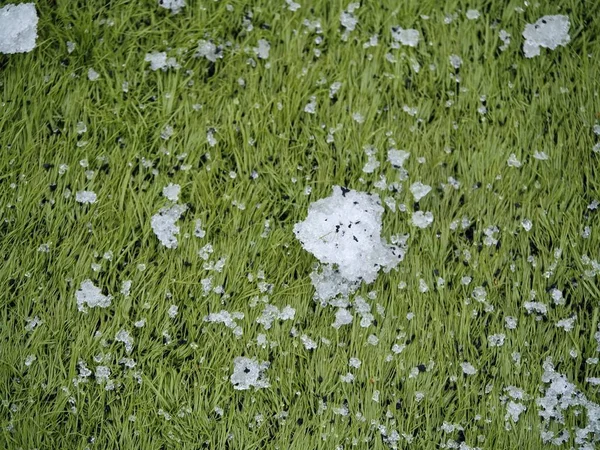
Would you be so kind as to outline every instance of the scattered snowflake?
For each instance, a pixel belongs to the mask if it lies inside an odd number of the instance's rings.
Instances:
[[[218,48],[213,42],[203,40],[198,41],[198,46],[197,51],[195,55],[197,57],[204,57],[211,62],[216,62],[218,58],[223,58],[222,49]]]
[[[270,48],[271,48],[270,44],[267,40],[263,39],[259,39],[258,42],[258,47],[254,48],[254,51],[259,59],[268,59],[269,57]]]
[[[122,342],[125,346],[126,351],[129,355],[133,349],[134,340],[130,333],[125,330],[121,329],[116,335],[115,337],[115,341],[118,342]]]
[[[353,319],[352,315],[347,309],[343,308],[339,308],[336,313],[334,323],[331,325],[335,328],[338,329],[342,326],[351,324]]]
[[[334,186],[332,196],[316,201],[310,205],[307,218],[294,226],[294,232],[304,249],[316,256],[324,264],[336,264],[340,275],[351,283],[362,281],[369,283],[374,281],[380,269],[391,270],[404,258],[404,249],[386,244],[381,237],[381,233],[383,208],[378,195],[361,192]]]
[[[99,73],[94,70],[93,68],[89,68],[88,70],[88,74],[87,75],[89,80],[91,81],[95,81],[99,79]]]

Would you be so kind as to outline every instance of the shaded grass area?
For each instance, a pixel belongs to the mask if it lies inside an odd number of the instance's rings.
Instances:
[[[28,55],[0,55],[0,316],[1,441],[6,448],[330,448],[388,448],[375,424],[403,433],[398,447],[433,448],[449,439],[491,450],[519,442],[524,449],[543,449],[537,407],[543,362],[547,357],[594,402],[599,389],[584,380],[599,376],[595,339],[599,315],[597,276],[587,277],[582,255],[599,260],[598,211],[587,207],[600,196],[594,124],[598,121],[599,25],[597,4],[587,1],[541,2],[518,13],[519,2],[446,2],[444,9],[435,1],[368,3],[354,12],[360,21],[345,43],[340,38],[339,15],[348,5],[341,2],[304,2],[294,14],[277,1],[229,2],[190,2],[174,17],[153,2],[39,2],[39,46]],[[315,303],[309,274],[315,261],[293,238],[292,225],[305,217],[309,203],[330,194],[333,184],[374,192],[381,175],[396,182],[399,172],[384,160],[392,146],[410,151],[401,192],[379,192],[406,205],[406,212],[385,211],[384,235],[410,233],[408,255],[398,268],[358,291],[365,297],[373,290],[376,323],[365,329],[357,321],[337,331],[332,326],[335,309]],[[529,61],[522,56],[520,31],[543,15],[562,13],[571,17],[571,43]],[[160,191],[170,182],[182,185],[181,201],[190,207],[180,222],[179,248],[164,249],[150,227],[150,217],[168,203]],[[269,361],[270,389],[236,392],[229,381],[234,357],[243,355]],[[253,297],[265,295],[254,277],[262,270],[265,282],[273,285],[269,303],[296,308],[295,321],[276,323],[266,332],[256,321],[263,306],[250,307]],[[114,297],[111,307],[78,313],[74,293],[87,277]],[[504,387],[519,386],[532,397],[518,423],[505,430]],[[109,392],[93,379],[75,386],[80,359],[93,371],[98,364],[109,366],[117,388]],[[222,309],[245,312],[241,340],[221,324],[204,323],[203,316]],[[390,26],[416,27],[424,38],[417,48],[391,49]],[[180,70],[151,72],[143,55],[165,50],[181,64]],[[212,39],[224,47],[224,58],[214,63],[193,57],[199,39]],[[227,257],[223,273],[208,272],[197,252],[209,242],[215,247],[211,260]],[[540,321],[522,307],[533,289],[550,309]],[[410,211],[432,211],[436,221],[424,231],[410,225]],[[372,174],[363,173],[366,144],[377,148],[381,167]],[[435,189],[416,206],[408,187],[419,180]],[[114,338],[119,329],[128,330],[136,340],[131,356]],[[75,203],[74,192],[86,189],[98,193],[98,203],[86,206]],[[209,276],[229,295],[203,295],[201,280]],[[258,60],[252,49],[262,37],[272,44],[268,61]],[[471,298],[474,286],[485,286],[493,312]],[[464,58],[457,85],[447,58],[453,53]],[[308,352],[291,328],[318,341],[318,349]],[[508,51],[500,52],[498,33],[502,27],[513,35]],[[485,228],[498,226],[498,245],[484,246]],[[576,313],[575,328],[567,334],[555,322]],[[553,307],[549,289],[561,289],[567,304]],[[489,347],[488,335],[506,333],[503,347]],[[321,19],[322,34],[309,31],[302,20]],[[467,360],[479,370],[474,376],[463,376],[460,364]],[[343,83],[336,100],[329,99],[329,87],[335,80]],[[465,20],[466,8],[478,8],[482,15],[477,21]],[[303,112],[312,95],[317,97],[317,115]],[[194,238],[194,220],[200,218],[207,235]],[[439,429],[445,421],[465,428],[448,434]],[[452,221],[469,218],[467,229],[450,230]],[[38,316],[44,324],[27,332],[27,319]],[[520,169],[506,165],[512,152],[524,164]],[[133,281],[129,298],[119,293],[125,279]],[[568,415],[566,427],[583,426],[582,418]],[[506,315],[519,319],[516,330],[505,329]],[[379,46],[365,49],[363,43],[378,33]],[[137,366],[129,370],[117,361],[128,355]],[[167,124],[175,130],[168,141],[159,136]],[[339,380],[349,370],[357,377],[350,385]],[[207,143],[207,129],[215,128],[216,146]],[[558,247],[563,251],[550,275],[546,277]],[[402,354],[391,354],[393,343],[407,344]],[[348,368],[351,356],[363,361],[359,369]],[[89,67],[100,73],[97,82],[87,79]],[[535,150],[547,152],[548,161],[532,158]],[[173,303],[180,309],[174,320],[166,313]],[[269,346],[256,345],[258,334],[266,334]],[[418,108],[416,118],[403,111],[404,105]],[[533,222],[529,233],[519,223],[526,217]],[[444,25],[444,14],[455,12],[458,18]],[[448,185],[448,176],[461,182],[457,191]],[[361,125],[351,118],[356,111],[366,118]],[[380,339],[375,347],[366,342],[372,333]],[[82,135],[75,130],[81,120],[88,128]],[[487,114],[477,112],[484,94]],[[429,286],[429,292],[419,292],[420,278]],[[250,10],[253,29],[242,23]],[[66,41],[77,43],[72,54],[67,53]],[[29,354],[38,358],[28,367],[23,363]],[[326,141],[331,128],[336,128],[333,144]],[[147,322],[141,329],[132,324],[144,317]],[[271,231],[261,238],[268,218]],[[347,405],[348,417],[335,412]],[[50,242],[48,254],[37,249]]]

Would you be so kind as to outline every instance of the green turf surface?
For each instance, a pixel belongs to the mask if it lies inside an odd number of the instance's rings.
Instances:
[[[445,1],[364,2],[354,13],[359,23],[343,42],[339,16],[349,4],[338,1],[300,1],[301,9],[290,12],[283,1],[191,1],[177,16],[150,1],[66,1],[37,2],[39,42],[32,53],[0,56],[0,447],[14,449],[148,449],[171,448],[288,449],[389,448],[393,429],[399,433],[398,448],[469,448],[556,448],[542,443],[537,398],[543,396],[542,365],[547,358],[594,403],[600,400],[598,387],[586,379],[600,376],[596,338],[600,313],[598,273],[586,259],[600,261],[599,213],[592,202],[600,199],[599,158],[593,126],[600,121],[600,9],[595,1],[565,0],[561,2]],[[397,268],[358,292],[372,304],[375,324],[363,329],[357,316],[351,325],[333,329],[335,308],[315,303],[309,275],[316,261],[293,236],[292,226],[306,217],[309,203],[330,195],[334,184],[395,198],[399,210],[383,214],[385,237],[409,233],[407,255]],[[569,15],[571,42],[530,60],[522,56],[523,28],[548,13]],[[160,194],[169,182],[181,185],[180,203],[187,203],[176,250],[163,247],[151,228],[151,217],[170,202]],[[240,355],[268,362],[269,389],[237,391],[230,381],[234,358]],[[76,291],[87,278],[114,298],[109,308],[77,309]],[[411,225],[414,202],[409,186],[418,180],[435,188],[417,206],[434,214],[434,224],[423,230]],[[257,323],[264,295],[272,305],[296,309],[294,321],[276,321],[268,331]],[[222,310],[243,312],[241,339],[223,324],[203,322],[205,315]],[[392,49],[390,28],[396,26],[419,29],[422,39],[418,46]],[[508,385],[525,391],[524,411],[516,423],[506,419]],[[153,73],[143,56],[152,51],[167,51],[182,67]],[[223,45],[223,58],[213,63],[194,56],[200,38]],[[77,384],[80,360],[94,373],[97,366],[110,367],[113,389],[91,377]],[[390,147],[410,151],[405,181],[385,159]],[[569,413],[552,430],[568,429],[572,434],[563,448],[575,447],[574,428],[586,426],[586,416]],[[534,290],[549,311],[538,319],[524,307]],[[381,166],[368,175],[364,146],[374,146]],[[93,190],[99,199],[89,206],[75,202],[76,191]],[[114,336],[123,328],[135,339],[131,355]],[[253,50],[263,38],[271,43],[269,59],[260,61]],[[377,189],[380,175],[403,186],[399,193]],[[463,59],[458,84],[448,57],[454,53]],[[226,293],[204,293],[201,280],[209,278]],[[486,246],[485,229],[498,226],[497,245]],[[501,28],[513,35],[506,51],[498,51]],[[575,313],[577,318],[570,333],[555,325]],[[227,258],[222,272],[206,270],[205,263]],[[484,285],[488,303],[475,301],[472,292]],[[504,333],[504,345],[492,348],[487,337]],[[566,304],[554,305],[550,289],[561,290]],[[299,336],[306,334],[319,345],[307,351]],[[333,82],[343,83],[334,103],[328,96]],[[214,250],[206,262],[197,253],[210,242]],[[464,16],[468,8],[478,9],[482,16],[472,22]],[[201,219],[205,237],[194,237],[195,219]],[[465,216],[471,223],[452,231],[452,222]],[[464,376],[461,364],[469,361],[478,372]],[[320,19],[321,34],[302,23]],[[119,293],[125,280],[132,280],[130,296]],[[511,167],[506,163],[513,152],[523,166]],[[316,115],[303,111],[315,95]],[[516,329],[506,329],[506,316],[518,319]],[[444,422],[461,426],[464,430],[442,431]],[[119,363],[124,356],[136,360],[134,369]],[[26,325],[36,315],[43,323],[31,330]],[[170,139],[160,138],[167,125],[174,129]],[[360,368],[349,368],[349,358],[360,358]],[[214,128],[215,146],[207,142],[208,129]],[[356,377],[350,384],[340,380],[349,371]],[[362,47],[376,33],[378,46]],[[97,81],[87,79],[90,67],[100,75]],[[533,158],[535,151],[546,152],[548,160]],[[449,176],[461,182],[458,190],[449,185]],[[174,319],[167,314],[172,304],[179,308]],[[401,353],[392,352],[393,344],[407,345]],[[477,112],[485,94],[487,113]],[[457,14],[452,23],[444,24],[445,14]],[[404,105],[417,110],[415,117],[403,110]],[[362,124],[353,119],[354,112],[365,116]],[[78,121],[88,128],[78,135]],[[520,224],[531,219],[530,232]],[[430,288],[421,293],[420,279]],[[67,40],[77,45],[69,54]]]

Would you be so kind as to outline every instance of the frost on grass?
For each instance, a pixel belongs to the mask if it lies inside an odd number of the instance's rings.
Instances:
[[[174,68],[176,69],[180,67],[175,58],[173,57],[167,57],[166,52],[153,52],[145,55],[145,61],[150,63],[150,68],[154,71],[161,70],[165,71],[170,68]]]
[[[176,224],[177,221],[187,209],[186,205],[175,204],[174,206],[161,208],[158,213],[151,217],[151,225],[154,232],[162,244],[166,247],[172,249],[177,248],[178,243],[176,235],[179,234],[179,228]]]
[[[553,50],[560,46],[564,46],[570,42],[569,30],[570,24],[568,16],[562,15],[556,15],[552,16],[543,16],[533,24],[526,24],[525,29],[522,34],[525,39],[523,46],[524,53],[527,58],[531,58],[540,55],[540,48],[543,47]]]
[[[259,362],[256,358],[236,357],[234,360],[234,369],[232,374],[230,380],[236,390],[247,390],[254,386],[255,389],[266,388],[270,386],[268,378],[266,377],[264,373],[270,364],[266,361]]]
[[[158,0],[158,4],[163,8],[171,10],[173,14],[175,14],[179,13],[182,8],[186,6],[185,0]]]
[[[36,45],[38,17],[34,3],[23,3],[18,5],[12,4],[8,4],[0,9],[0,53],[10,54],[19,53],[24,53],[32,51]]]
[[[393,40],[401,44],[406,46],[415,47],[418,45],[420,38],[420,34],[418,30],[414,29],[403,29],[402,27],[396,26],[397,27],[392,27],[391,31]]]
[[[87,279],[82,282],[79,289],[76,293],[77,306],[79,311],[83,312],[87,312],[87,305],[91,308],[96,307],[106,308],[111,305],[112,296],[102,294],[101,289],[95,286],[91,280]]]
[[[309,207],[307,219],[294,225],[295,236],[302,244],[303,248],[313,254],[322,264],[334,264],[339,274],[331,278],[332,286],[327,287],[323,284],[324,280],[318,276],[311,277],[318,282],[315,287],[322,293],[348,290],[353,283],[365,282],[370,283],[375,280],[380,269],[388,271],[395,267],[404,258],[404,248],[389,245],[381,238],[382,216],[384,210],[378,195],[355,191],[334,185],[332,196],[313,202]]]
[[[75,198],[77,202],[84,204],[91,204],[96,203],[97,199],[97,196],[95,192],[91,191],[77,191],[76,194]]]

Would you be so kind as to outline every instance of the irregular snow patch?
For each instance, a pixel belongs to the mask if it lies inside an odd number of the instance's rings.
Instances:
[[[182,205],[176,204],[169,207],[161,208],[158,213],[151,217],[151,225],[154,232],[160,241],[165,247],[173,249],[177,248],[178,242],[176,236],[179,232],[179,228],[176,224],[176,222],[187,209],[187,205]]]
[[[473,375],[477,373],[477,369],[471,364],[467,362],[463,362],[465,363],[461,363],[461,366],[462,370],[465,375]]]
[[[287,320],[293,320],[295,316],[295,309],[288,305],[280,310],[275,306],[270,304],[266,304],[260,317],[255,321],[263,326],[265,330],[271,329],[273,321],[278,320],[284,321]]]
[[[75,198],[77,202],[84,204],[91,204],[96,203],[97,199],[97,196],[95,192],[91,191],[77,191],[76,194]]]
[[[111,305],[112,296],[108,295],[103,295],[101,289],[95,286],[91,280],[87,279],[81,283],[79,290],[76,293],[77,306],[79,311],[83,312],[87,312],[86,306],[93,307],[98,307],[105,308]]]
[[[186,6],[185,0],[158,0],[158,4],[163,8],[171,10],[173,14],[175,14],[179,13],[182,8]]]
[[[351,324],[353,319],[353,317],[349,311],[345,308],[339,308],[336,313],[334,323],[331,325],[335,328],[338,329],[342,326]]]
[[[388,151],[388,160],[394,168],[401,168],[410,155],[408,151],[393,149],[393,148]]]
[[[381,268],[388,271],[395,267],[404,257],[404,249],[386,244],[381,237],[382,215],[384,210],[378,195],[355,191],[334,185],[332,196],[316,201],[310,205],[307,218],[303,221],[294,225],[294,232],[303,247],[323,263],[337,265],[340,276],[351,283],[362,281],[369,283],[373,282]]]
[[[467,19],[471,20],[475,20],[479,18],[480,17],[480,13],[478,10],[474,9],[470,9],[466,11],[466,15]]]
[[[434,219],[432,212],[428,212],[418,211],[412,214],[412,223],[419,228],[424,229],[428,227],[433,223]]]
[[[429,193],[432,189],[432,187],[428,185],[426,185],[421,182],[415,182],[410,186],[410,190],[414,197],[416,203],[417,202],[418,202]]]
[[[256,358],[236,357],[234,360],[234,370],[230,380],[236,390],[247,390],[254,386],[255,389],[266,388],[270,386],[268,378],[266,377],[264,373],[270,364],[266,361],[258,362]]]
[[[268,59],[271,46],[269,42],[267,40],[263,39],[259,39],[258,43],[258,47],[254,47],[254,51],[259,59]]]
[[[18,5],[12,4],[8,4],[0,9],[0,53],[9,54],[32,52],[36,45],[38,17],[34,3],[23,3]]]
[[[163,188],[162,193],[164,197],[171,201],[176,202],[179,200],[179,196],[181,188],[178,184],[169,183],[168,185]]]
[[[215,63],[218,58],[223,58],[222,49],[218,48],[215,44],[209,41],[203,40],[198,40],[198,47],[197,51],[195,55],[197,57],[204,57],[208,60]]]
[[[562,15],[556,15],[552,16],[548,15],[542,17],[533,24],[526,24],[525,29],[522,34],[525,39],[523,46],[525,57],[530,58],[540,55],[540,47],[544,47],[553,50],[560,46],[564,46],[570,42],[569,30],[570,24],[568,16]]]
[[[125,330],[121,329],[116,335],[115,337],[115,341],[118,342],[122,342],[125,346],[126,351],[129,355],[133,349],[134,340],[130,333]]]
[[[415,47],[418,45],[420,38],[420,34],[418,30],[414,29],[404,29],[400,26],[396,26],[391,28],[392,36],[393,40],[402,44],[406,46]]]
[[[560,445],[569,439],[570,432],[574,434],[575,442],[580,449],[593,449],[600,439],[600,405],[591,401],[572,383],[563,374],[557,373],[551,360],[547,359],[543,364],[544,372],[542,376],[542,382],[546,385],[542,391],[544,396],[536,399],[536,403],[539,407],[538,414],[542,418],[541,437],[544,443],[551,443],[555,445]],[[580,428],[576,426],[572,429],[565,428],[557,435],[555,434],[556,424],[565,425],[565,416],[571,409],[574,416],[581,416],[575,423],[586,424],[585,428]],[[583,410],[587,419],[587,424],[584,420]]]
[[[166,52],[153,52],[145,55],[145,61],[150,62],[151,66],[151,70],[156,71],[160,69],[161,70],[165,71],[169,68],[174,68],[176,69],[180,67],[175,58],[173,57],[167,57]]]

